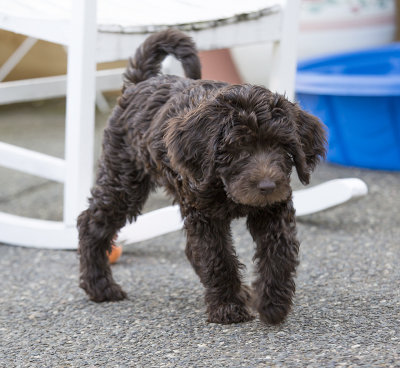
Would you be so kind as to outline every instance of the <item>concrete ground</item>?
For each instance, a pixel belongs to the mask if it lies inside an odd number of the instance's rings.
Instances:
[[[78,288],[78,261],[75,251],[51,251],[0,245],[0,367],[256,367],[273,366],[296,367],[332,367],[337,366],[400,367],[400,194],[400,173],[379,172],[322,164],[314,175],[312,185],[333,178],[356,177],[365,180],[369,187],[369,196],[327,211],[298,219],[298,231],[301,242],[301,264],[298,270],[295,305],[286,322],[279,326],[264,325],[259,320],[237,325],[207,324],[202,286],[184,256],[185,239],[183,232],[176,232],[144,242],[125,246],[121,259],[113,268],[115,278],[129,294],[129,299],[123,302],[98,304],[89,301],[83,291]],[[63,101],[0,107],[0,140],[63,157]],[[62,186],[49,181],[0,168],[0,210],[22,215],[48,219],[60,219],[62,214]],[[247,279],[251,280],[253,245],[242,220],[233,224],[234,239],[240,258],[247,264]],[[147,210],[167,205],[169,201],[159,191],[150,200]],[[97,143],[107,116],[97,115]],[[294,187],[299,188],[298,181],[294,178]]]

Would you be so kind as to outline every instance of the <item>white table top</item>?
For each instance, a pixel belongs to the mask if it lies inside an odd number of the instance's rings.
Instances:
[[[125,58],[127,52],[132,52],[143,39],[146,34],[164,29],[169,26],[177,26],[182,30],[194,37],[199,49],[209,49],[211,44],[214,48],[229,47],[237,40],[242,39],[246,41],[250,38],[255,42],[260,42],[267,37],[274,38],[279,29],[279,17],[281,13],[281,8],[287,0],[149,0],[97,0],[98,56],[98,61],[111,61],[116,57]],[[69,21],[73,15],[73,0],[0,0],[0,29],[23,34],[31,37],[65,45],[69,45],[71,30]],[[267,24],[269,28],[258,28],[251,35],[247,35],[248,20],[260,23]],[[200,39],[196,38],[199,30],[207,32],[208,36]],[[225,29],[224,33],[219,35],[216,41],[216,30]],[[264,21],[267,16],[268,20]]]
[[[197,24],[200,28],[202,23],[208,23],[218,21],[232,22],[239,21],[245,17],[255,18],[263,15],[267,12],[276,12],[283,0],[150,0],[142,0],[138,1],[128,0],[97,0],[97,18],[99,31],[106,32],[141,33],[155,30],[162,27],[173,25]],[[71,0],[0,0],[0,29],[5,19],[19,19],[28,21],[44,21],[59,22],[68,21],[71,15]]]

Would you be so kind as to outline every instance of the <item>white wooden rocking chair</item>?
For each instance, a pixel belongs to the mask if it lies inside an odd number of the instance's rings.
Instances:
[[[0,104],[67,95],[65,160],[0,142],[0,165],[27,173],[64,183],[64,218],[62,222],[40,220],[0,213],[0,242],[31,247],[59,249],[77,249],[76,217],[85,208],[92,181],[94,125],[94,107],[96,90],[120,88],[122,70],[95,72],[96,62],[127,59],[149,33],[171,26],[181,28],[193,37],[200,50],[218,49],[259,42],[273,42],[274,49],[269,88],[293,98],[296,63],[296,46],[299,0],[231,0],[227,1],[193,0],[189,2],[152,0],[143,1],[113,0],[68,0],[0,0],[0,28],[28,36],[26,40],[0,69],[0,81],[34,44],[37,38],[68,46],[68,76],[43,78],[32,80],[0,83]],[[328,182],[316,187],[294,192],[294,202],[299,216],[325,209],[366,193],[366,184],[357,179],[343,179]],[[177,207],[170,206],[141,216],[137,222],[122,229],[118,240],[129,242],[145,240],[183,227]]]

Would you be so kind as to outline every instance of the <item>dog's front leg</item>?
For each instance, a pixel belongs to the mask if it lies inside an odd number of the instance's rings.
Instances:
[[[290,310],[295,291],[295,284],[294,279],[296,268],[298,264],[298,257],[299,243],[296,236],[296,228],[294,208],[290,199],[287,203],[283,203],[277,204],[268,209],[262,210],[256,210],[248,215],[247,226],[256,244],[256,252],[254,258],[257,270],[257,278],[253,285],[255,290],[256,297],[255,306],[260,315],[260,319],[265,322],[275,324],[282,322]]]
[[[208,322],[228,324],[248,321],[254,318],[251,314],[248,308],[250,297],[250,292],[248,287],[242,285],[240,270],[244,267],[238,260],[232,242],[230,231],[230,221],[225,220],[205,218],[201,213],[193,212],[185,218],[185,227],[187,234],[187,239],[186,254],[194,269],[206,289],[205,294],[205,301],[207,306],[208,318]]]

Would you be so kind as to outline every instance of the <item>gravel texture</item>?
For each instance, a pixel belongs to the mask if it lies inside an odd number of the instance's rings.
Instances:
[[[259,320],[237,325],[219,325],[206,323],[202,286],[184,256],[185,239],[183,232],[173,233],[144,242],[125,246],[121,259],[113,268],[115,278],[129,294],[129,301],[98,304],[89,301],[83,291],[78,288],[78,260],[75,252],[42,250],[0,245],[0,366],[9,367],[262,367],[269,366],[310,367],[363,366],[400,367],[400,195],[400,174],[347,168],[324,164],[314,174],[312,184],[339,177],[358,177],[366,181],[370,190],[368,196],[327,211],[298,219],[298,232],[301,243],[301,261],[297,277],[297,292],[294,307],[286,322],[279,326],[264,325]],[[56,154],[62,153],[63,103],[55,101],[53,105],[10,107],[0,109],[0,136],[7,141],[39,147],[45,152]],[[42,218],[59,219],[62,212],[62,186],[0,168],[0,210]],[[253,243],[241,219],[233,224],[235,244],[240,257],[247,266],[246,280],[252,280]],[[150,201],[147,210],[169,204],[160,191]],[[105,116],[98,116],[98,132],[104,127]],[[29,118],[33,125],[23,123],[21,117]],[[300,188],[298,182],[294,177],[294,188]],[[23,130],[22,138],[17,132]]]

